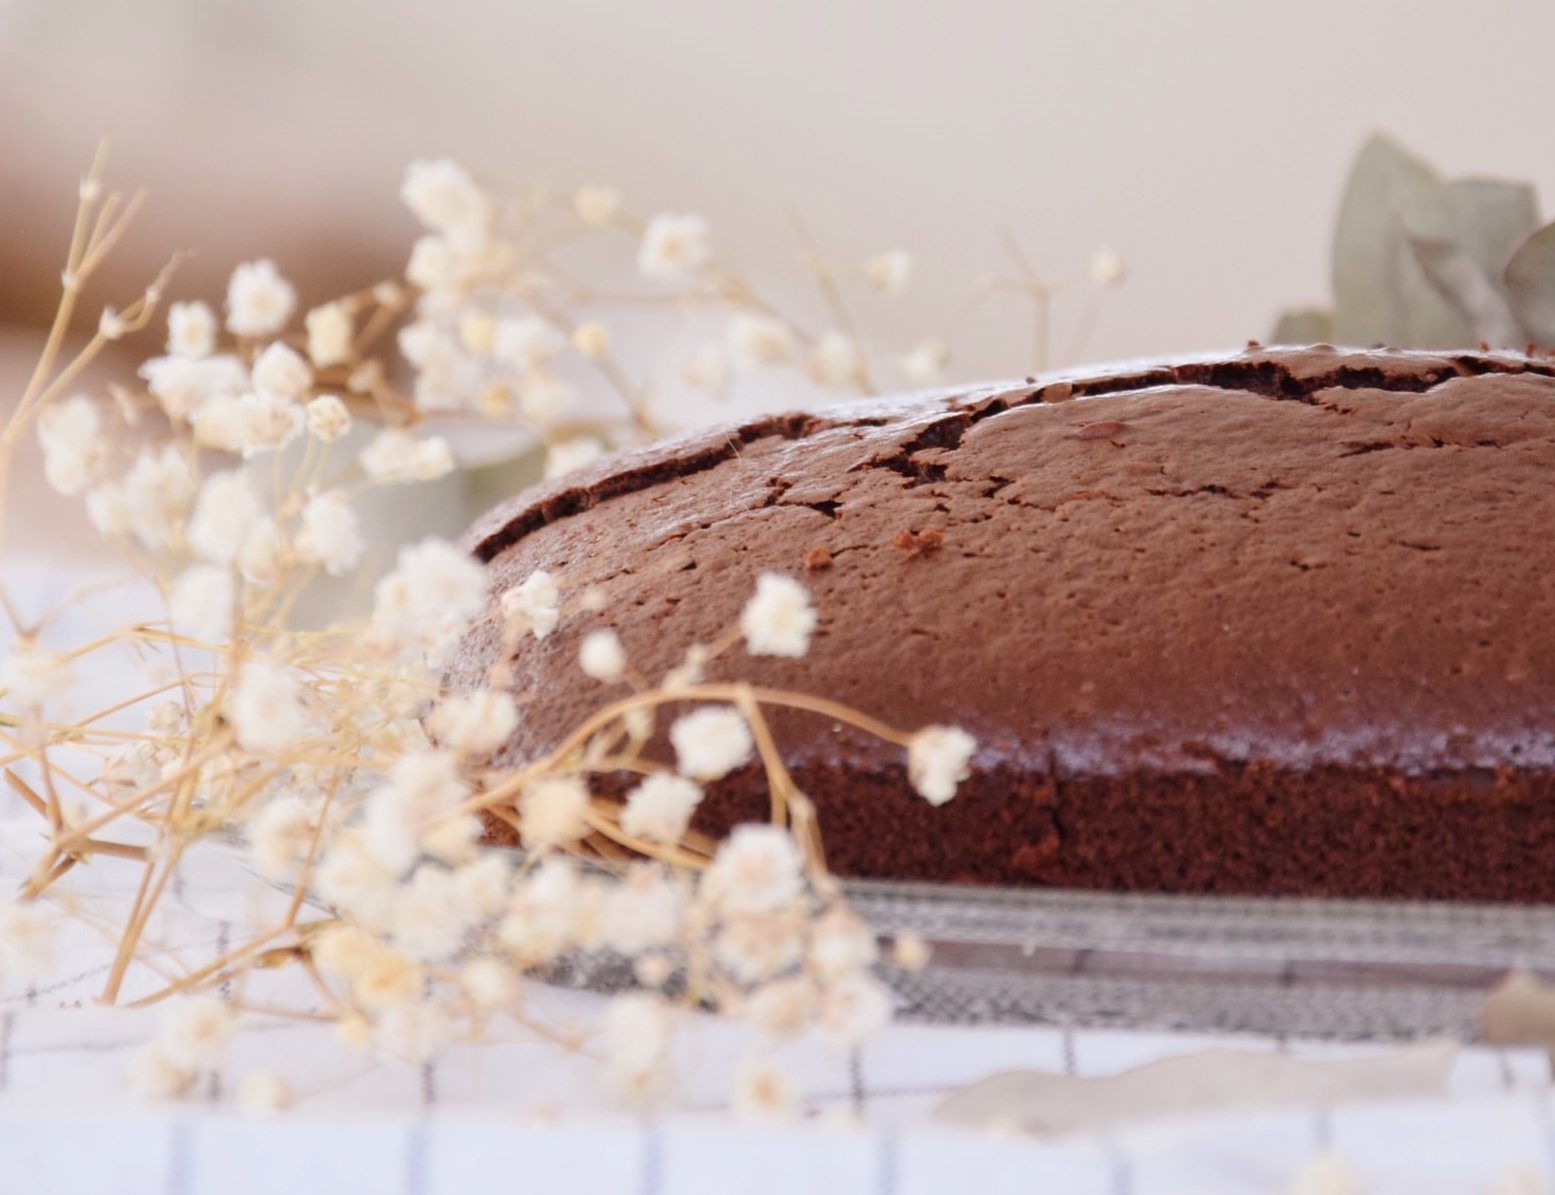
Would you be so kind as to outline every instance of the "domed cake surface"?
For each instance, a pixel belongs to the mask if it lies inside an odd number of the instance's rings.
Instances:
[[[1314,347],[1140,364],[752,420],[607,459],[517,496],[482,519],[467,539],[502,593],[544,568],[566,595],[556,631],[511,646],[511,686],[532,697],[500,762],[535,758],[617,691],[585,676],[577,663],[583,635],[613,626],[637,672],[654,679],[734,624],[762,572],[786,573],[808,587],[819,622],[803,659],[723,653],[707,676],[828,697],[907,731],[934,723],[962,726],[979,742],[968,779],[939,807],[912,791],[901,750],[810,714],[775,710],[772,731],[799,787],[815,801],[829,865],[843,876],[1158,891],[1555,900],[1555,363],[1514,353],[1449,354]],[[695,825],[714,834],[768,814],[764,781],[755,765],[711,785]],[[491,622],[471,633],[451,671],[455,688],[481,685],[505,646]],[[647,754],[674,762],[662,735]]]

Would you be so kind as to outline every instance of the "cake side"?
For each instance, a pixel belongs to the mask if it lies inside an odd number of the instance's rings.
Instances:
[[[709,675],[827,695],[904,728],[950,721],[979,738],[973,775],[949,805],[935,809],[910,792],[896,751],[800,714],[775,716],[774,733],[801,786],[817,803],[830,862],[842,874],[1202,891],[1555,898],[1555,579],[1555,485],[1555,381],[1547,362],[1515,355],[1360,352],[1317,347],[1148,364],[760,421],[657,447],[530,492],[482,521],[468,542],[489,561],[498,592],[545,567],[571,595],[598,590],[602,611],[570,610],[551,638],[521,644],[512,662],[514,688],[536,694],[502,762],[532,758],[611,693],[577,670],[577,643],[588,630],[614,625],[638,671],[655,677],[733,622],[760,571],[794,574],[810,588],[821,620],[805,660],[724,656]],[[711,832],[765,812],[754,774],[713,785],[698,824]],[[489,625],[467,640],[450,680],[478,684],[501,647]]]

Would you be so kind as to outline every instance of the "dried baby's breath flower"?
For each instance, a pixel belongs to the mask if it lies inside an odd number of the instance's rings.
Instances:
[[[743,1009],[743,1016],[761,1032],[770,1038],[783,1039],[797,1036],[809,1026],[818,1005],[818,992],[814,982],[802,975],[774,980],[762,985],[753,992]]]
[[[668,1063],[668,1053],[673,1010],[661,997],[646,993],[629,993],[613,999],[606,1013],[603,1026],[604,1045],[609,1073],[625,1093],[640,1092],[646,1094],[644,1080],[664,1078]]]
[[[578,325],[572,332],[572,343],[579,353],[592,360],[597,360],[606,356],[610,350],[611,339],[607,327],[600,321],[588,321]]]
[[[864,973],[879,958],[874,932],[855,914],[845,908],[828,909],[812,926],[807,960],[815,975],[826,983],[834,983]]]
[[[676,969],[674,961],[668,956],[662,953],[642,954],[633,961],[633,974],[639,984],[648,989],[661,989],[673,976]]]
[[[515,702],[508,693],[489,690],[481,690],[473,693],[446,698],[430,714],[427,721],[427,729],[442,744],[460,750],[482,753],[493,751],[507,741],[517,727],[518,713]]]
[[[795,1082],[768,1058],[745,1059],[737,1071],[731,1103],[735,1115],[743,1120],[764,1123],[790,1121],[797,1114],[799,1091]]]
[[[354,974],[367,964],[378,947],[373,937],[358,926],[340,923],[327,926],[311,938],[311,958],[324,972],[346,977]]]
[[[251,376],[255,389],[288,400],[299,400],[310,390],[313,380],[312,370],[304,358],[284,342],[276,341],[267,346],[254,361]]]
[[[153,733],[169,737],[181,733],[187,724],[187,712],[178,701],[164,701],[153,707],[147,716],[147,729]]]
[[[1090,269],[1093,280],[1101,286],[1116,286],[1124,280],[1127,274],[1126,262],[1117,250],[1109,246],[1098,249],[1091,258]]]
[[[911,931],[905,931],[897,934],[892,944],[891,957],[892,964],[902,969],[915,972],[923,969],[930,961],[931,949],[921,936]]]
[[[525,788],[518,805],[522,820],[521,829],[524,846],[531,850],[547,850],[565,846],[575,841],[587,832],[584,816],[589,804],[589,791],[583,779],[577,776],[548,776],[535,781]]]
[[[479,918],[492,917],[502,911],[508,900],[511,874],[508,861],[499,853],[488,852],[456,869],[453,878],[459,899],[466,908]]]
[[[531,632],[537,640],[544,640],[557,626],[559,619],[559,591],[551,575],[545,570],[535,570],[526,577],[524,581],[503,593],[500,605],[508,635],[514,639]]]
[[[731,383],[733,367],[727,352],[721,344],[709,343],[698,347],[686,360],[681,371],[683,380],[690,386],[717,396],[725,395]]]
[[[893,298],[903,292],[911,277],[913,266],[912,255],[905,249],[894,249],[873,256],[864,263],[864,274],[870,285],[887,297]]]
[[[337,838],[314,874],[317,891],[323,899],[366,925],[376,927],[386,924],[392,905],[394,886],[398,873],[378,860],[368,849],[362,835],[348,833]]]
[[[189,417],[196,444],[201,447],[236,454],[245,452],[249,432],[249,420],[240,395],[219,395],[201,404]]]
[[[359,565],[366,550],[366,543],[361,533],[359,521],[345,493],[339,490],[329,490],[312,497],[302,511],[301,524],[295,543],[297,554],[304,561],[321,565],[330,576],[342,576],[352,571]]]
[[[936,725],[923,728],[912,737],[908,750],[908,768],[909,778],[915,790],[932,804],[941,805],[954,798],[957,785],[969,776],[969,762],[976,749],[976,740],[960,728]]]
[[[829,389],[840,390],[858,387],[863,372],[864,358],[857,341],[852,337],[839,331],[833,330],[821,335],[808,357],[809,372],[814,379]]]
[[[799,658],[806,654],[817,617],[810,603],[808,590],[797,580],[781,574],[764,572],[757,579],[756,591],[743,608],[738,624],[750,654]]]
[[[47,975],[54,965],[59,925],[58,917],[50,910],[35,904],[8,904],[0,905],[0,982],[27,983]]]
[[[417,1001],[425,988],[425,968],[403,952],[375,943],[359,967],[348,975],[353,997],[366,1009],[373,1012],[385,1012]]]
[[[282,277],[272,261],[263,259],[239,265],[234,271],[229,282],[226,305],[227,313],[226,327],[235,335],[247,338],[258,338],[275,334],[285,326],[295,306],[296,297],[294,288]]]
[[[563,352],[567,344],[565,337],[550,322],[535,316],[502,319],[494,326],[492,354],[499,360],[521,370],[538,369],[553,360]]]
[[[129,1064],[129,1088],[133,1097],[143,1100],[170,1100],[179,1098],[188,1092],[198,1080],[198,1074],[178,1067],[165,1058],[154,1046],[148,1045],[132,1053]]]
[[[472,814],[445,817],[433,823],[422,835],[421,846],[426,853],[434,858],[451,865],[466,863],[474,857],[477,843],[484,831],[479,818]]]
[[[473,1005],[481,1011],[490,1011],[510,1006],[516,1001],[519,991],[518,983],[511,967],[493,957],[480,957],[467,962],[460,972],[460,983]]]
[[[236,560],[237,566],[246,580],[258,584],[268,585],[277,580],[280,574],[282,559],[282,547],[279,529],[274,519],[269,516],[262,516],[253,523],[243,541]]]
[[[493,313],[483,308],[465,312],[460,318],[457,329],[459,343],[467,351],[478,356],[491,356],[495,348],[497,321]]]
[[[389,868],[403,874],[421,853],[421,837],[437,821],[455,813],[470,790],[459,774],[455,759],[444,751],[416,751],[403,754],[390,769],[389,782],[375,792],[369,800],[364,827],[364,841],[371,854]]]
[[[154,550],[164,547],[169,540],[174,520],[180,517],[195,491],[195,482],[188,463],[174,445],[167,445],[160,451],[146,450],[139,454],[123,482],[123,494],[127,519],[130,528],[144,547]]]
[[[573,861],[563,856],[550,856],[514,889],[506,914],[498,927],[498,939],[515,954],[520,963],[541,963],[553,960],[577,944],[579,919],[583,904],[584,884]]]
[[[604,944],[632,958],[647,950],[673,942],[680,932],[685,904],[682,890],[663,867],[653,863],[639,863],[631,868],[621,883],[613,886],[606,894],[603,909]]]
[[[627,732],[627,738],[634,742],[646,742],[653,737],[653,711],[644,706],[638,705],[626,711],[620,717],[620,727]]]
[[[877,980],[867,976],[858,976],[823,988],[817,1022],[832,1036],[845,1044],[856,1044],[877,1033],[888,1025],[893,1015],[895,1000],[890,990]]]
[[[235,1027],[235,1019],[229,1006],[214,995],[197,995],[169,1004],[154,1042],[155,1051],[175,1067],[185,1071],[198,1072],[210,1070],[220,1063]]]
[[[130,529],[130,513],[125,486],[114,483],[105,483],[86,492],[85,501],[88,518],[98,532],[109,539],[129,534]]]
[[[343,436],[350,430],[352,420],[345,404],[337,395],[325,394],[315,398],[306,404],[307,423],[309,434],[324,443],[331,443]]]
[[[592,631],[584,636],[579,648],[579,663],[582,670],[589,677],[607,683],[615,683],[623,678],[627,665],[627,658],[617,633],[607,628]]]
[[[84,396],[74,396],[41,412],[37,425],[37,435],[44,454],[45,478],[53,489],[64,495],[79,495],[93,482],[101,470],[107,456],[107,445],[102,436],[102,421],[95,402]]]
[[[802,859],[793,837],[785,830],[776,826],[748,823],[737,826],[719,847],[712,863],[704,874],[701,889],[702,897],[726,914],[761,913],[777,909],[795,900],[803,890]]]
[[[248,458],[263,452],[278,451],[304,432],[306,427],[306,413],[301,404],[268,391],[261,391],[242,396],[239,400],[244,436],[241,450],[244,457]]]
[[[804,955],[805,923],[803,913],[797,909],[787,908],[779,911],[725,913],[721,930],[715,944],[715,956],[725,971],[742,985],[760,983],[794,967]]]
[[[415,437],[400,428],[384,428],[376,434],[367,447],[362,450],[358,457],[358,461],[369,479],[376,482],[402,481],[411,478],[411,459],[416,443]]]
[[[435,290],[443,285],[447,280],[452,268],[452,259],[447,242],[441,237],[429,235],[420,238],[414,243],[405,273],[406,279],[413,285],[426,290]]]
[[[709,264],[712,254],[709,228],[706,221],[699,215],[666,213],[655,217],[649,224],[642,238],[637,259],[639,271],[647,278],[675,281],[693,277]]]
[[[717,780],[750,760],[754,745],[748,724],[742,714],[732,706],[717,705],[702,707],[677,719],[670,728],[670,740],[676,752],[678,769],[682,774],[703,782]]]
[[[667,773],[656,773],[649,776],[630,793],[620,816],[622,829],[627,834],[653,842],[672,844],[680,841],[689,825],[691,817],[704,795],[700,786],[685,777]]]
[[[426,414],[518,420],[545,442],[549,476],[660,433],[658,379],[616,359],[601,315],[615,299],[558,259],[557,195],[541,190],[500,208],[459,165],[437,160],[409,167],[402,196],[427,227],[405,270],[420,293],[386,282],[308,311],[305,338],[282,338],[296,295],[269,260],[241,264],[228,285],[227,327],[239,340],[221,355],[211,308],[182,304],[169,315],[168,354],[144,364],[145,392],[110,386],[115,408],[55,396],[67,375],[45,349],[45,397],[34,405],[49,483],[84,498],[90,519],[108,535],[135,537],[134,560],[211,649],[196,652],[158,623],[135,624],[70,653],[88,655],[111,642],[164,653],[153,685],[179,697],[132,739],[97,716],[65,728],[34,718],[17,737],[21,752],[80,752],[105,761],[84,802],[48,791],[49,829],[23,896],[49,888],[75,858],[145,854],[144,896],[103,987],[107,1003],[155,972],[142,937],[174,857],[229,819],[246,825],[253,864],[265,877],[302,886],[278,930],[231,950],[215,969],[172,978],[152,999],[227,983],[246,1001],[245,970],[310,957],[344,1041],[413,1063],[429,1059],[461,1016],[477,1035],[491,1010],[519,1011],[521,976],[578,949],[619,951],[647,986],[677,985],[675,998],[747,1016],[771,1038],[820,1023],[850,1042],[888,1017],[891,1003],[867,975],[877,950],[869,930],[843,908],[821,860],[782,827],[786,776],[754,748],[761,715],[746,702],[806,704],[803,697],[742,688],[738,704],[702,706],[672,723],[678,774],[648,774],[624,801],[589,793],[600,750],[634,756],[654,736],[659,702],[704,700],[692,690],[731,637],[692,645],[656,689],[593,713],[559,755],[521,763],[504,757],[519,717],[512,654],[521,636],[548,637],[558,624],[561,595],[543,570],[500,598],[504,654],[484,690],[451,697],[440,685],[451,652],[493,605],[484,567],[454,545],[434,540],[406,547],[373,588],[370,616],[320,629],[294,630],[291,612],[315,568],[344,574],[366,557],[353,495],[376,484],[438,479],[456,467],[447,442],[414,434]],[[687,285],[684,296],[625,296],[629,302],[729,318],[726,343],[704,346],[685,369],[695,388],[725,394],[732,369],[797,363],[824,387],[869,389],[868,364],[830,270],[812,253],[834,328],[812,342],[735,272],[715,268],[705,220],[667,213],[650,222],[635,249],[644,276]],[[655,997],[628,997],[607,1027],[608,1078],[626,1098],[643,1102],[666,1087],[670,1007]],[[802,657],[817,622],[804,586],[776,574],[760,576],[737,627],[751,653]],[[774,825],[739,827],[696,878],[707,843],[689,828],[703,786],[739,767],[773,785]],[[216,1057],[231,1015],[215,1002],[144,1054],[142,1086],[165,1096],[186,1093]],[[971,739],[947,727],[911,738],[912,782],[933,801],[948,799],[970,762]],[[55,657],[27,637],[0,664],[9,706],[52,698],[64,684]],[[580,666],[604,682],[637,681],[613,632],[597,630],[580,645]],[[361,417],[386,424],[345,477],[326,447],[351,430],[352,414],[336,395],[342,381]],[[515,878],[510,855],[478,849],[479,806],[517,827],[533,852]],[[588,186],[570,198],[586,227],[633,229],[613,191]],[[756,1066],[739,1101],[751,1112],[791,1109],[791,1092]],[[0,966],[9,982],[28,971],[14,957],[30,941],[19,912],[0,913]],[[112,337],[147,322],[161,279],[137,303],[106,311],[98,331]],[[887,295],[902,290],[912,259],[896,250],[868,263],[869,281]],[[404,381],[369,352],[415,301],[397,341],[415,374]],[[203,449],[277,456],[258,467],[206,476]],[[67,294],[78,294],[102,247],[90,230],[66,269]],[[112,841],[119,813],[160,828],[144,846]],[[585,840],[613,875],[585,874],[559,851]],[[285,1101],[282,1086],[258,1076],[248,1102],[267,1109]],[[609,386],[626,408],[601,418],[584,389]],[[942,370],[949,350],[935,341],[917,353],[924,377]],[[577,597],[579,613],[609,616],[604,591]],[[867,717],[832,706],[836,721],[871,730]],[[306,430],[315,440],[304,451],[277,453]],[[82,228],[117,229],[112,219],[85,218]],[[158,403],[172,426],[139,415]],[[913,963],[904,937],[895,957]],[[94,182],[82,200],[103,202]]]
[[[591,463],[605,454],[605,446],[594,436],[576,436],[550,445],[547,450],[544,473],[547,479],[567,473]]]
[[[550,374],[542,372],[530,372],[519,387],[518,408],[523,417],[542,429],[549,427],[565,418],[577,401],[576,391],[568,384]]]
[[[143,363],[139,370],[140,376],[146,380],[148,389],[171,420],[188,420],[206,404],[222,398],[235,399],[248,390],[250,383],[249,372],[240,360],[230,355],[223,354],[215,356],[203,355],[198,358],[181,355],[153,358]]]
[[[922,341],[912,349],[902,361],[902,368],[910,381],[919,385],[930,385],[940,380],[948,363],[950,353],[949,346],[940,338],[932,337]]]
[[[448,159],[415,161],[408,167],[401,189],[401,199],[426,226],[446,238],[450,244],[463,251],[479,249],[490,238],[494,207],[491,198],[477,185],[460,165]]]
[[[185,569],[176,577],[169,592],[167,604],[170,621],[176,626],[212,643],[219,642],[230,634],[233,624],[233,610],[235,590],[231,569],[213,564],[196,564]]]
[[[246,750],[259,753],[280,751],[306,733],[308,718],[302,700],[302,686],[293,671],[261,659],[253,659],[243,665],[229,703],[228,715],[240,744]]]
[[[199,301],[173,303],[170,307],[167,320],[168,330],[167,353],[171,356],[187,358],[205,358],[214,351],[217,326],[215,314],[206,303]]]
[[[277,881],[290,877],[303,858],[319,824],[315,808],[297,795],[288,795],[270,801],[261,807],[249,825],[250,852],[257,870],[264,878]]]
[[[203,484],[185,534],[191,549],[206,560],[221,564],[231,564],[238,554],[251,527],[260,514],[259,503],[245,473],[238,469],[211,474]]]
[[[267,1070],[254,1070],[245,1075],[239,1084],[237,1101],[240,1112],[246,1117],[261,1118],[275,1115],[291,1107],[295,1097],[288,1083],[275,1072]]]
[[[726,336],[726,344],[729,357],[736,369],[743,372],[787,362],[793,354],[794,340],[792,331],[786,323],[772,316],[737,311],[730,319]]]
[[[573,208],[578,217],[587,225],[594,228],[605,227],[614,221],[620,212],[621,198],[617,191],[610,187],[598,185],[586,185],[578,188],[573,197]]]
[[[424,621],[454,621],[462,624],[478,615],[485,608],[488,592],[486,574],[481,565],[454,545],[433,536],[400,550],[396,571],[407,579],[411,614]]]
[[[461,952],[466,934],[479,915],[469,905],[452,872],[440,866],[427,864],[415,868],[409,882],[397,888],[391,915],[389,935],[394,944],[419,960],[430,963],[444,962]]]
[[[418,368],[424,368],[442,338],[436,326],[430,322],[418,321],[401,329],[397,336],[397,343],[401,353],[409,363]]]
[[[337,300],[312,309],[306,314],[307,353],[315,367],[323,368],[347,362],[350,358],[354,331],[353,319],[347,305]]]

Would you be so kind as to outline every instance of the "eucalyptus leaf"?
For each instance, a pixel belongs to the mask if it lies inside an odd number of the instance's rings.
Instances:
[[[1532,186],[1489,179],[1467,179],[1451,182],[1428,191],[1402,209],[1400,214],[1409,237],[1452,242],[1461,247],[1496,289],[1501,289],[1503,272],[1514,252],[1539,226],[1536,194]]]
[[[1310,308],[1290,310],[1281,314],[1269,339],[1269,343],[1278,345],[1307,344],[1330,342],[1334,340],[1335,319],[1332,310]]]
[[[1527,338],[1506,300],[1467,249],[1456,241],[1411,235],[1407,240],[1418,263],[1433,286],[1468,326],[1473,342],[1483,342],[1500,348],[1524,344]]]
[[[1505,269],[1504,281],[1514,309],[1530,338],[1546,347],[1555,346],[1555,222],[1538,230],[1515,251]]]
[[[1336,226],[1332,264],[1336,311],[1334,339],[1347,344],[1381,343],[1422,347],[1461,346],[1472,342],[1470,327],[1436,291],[1408,245],[1401,215],[1406,208],[1426,202],[1443,185],[1431,167],[1380,133],[1366,141],[1350,173]]]

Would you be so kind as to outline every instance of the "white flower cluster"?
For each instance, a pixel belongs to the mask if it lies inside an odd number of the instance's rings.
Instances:
[[[368,639],[381,653],[408,663],[426,662],[435,667],[458,642],[472,621],[485,610],[488,596],[485,570],[476,560],[446,541],[430,538],[400,550],[396,568],[379,581],[367,630]]]
[[[230,1007],[216,996],[200,995],[186,998],[169,1005],[154,1039],[131,1058],[131,1086],[137,1094],[147,1099],[171,1099],[189,1092],[202,1075],[214,1071],[222,1061],[236,1025],[236,1019]]]
[[[958,784],[969,777],[969,763],[977,745],[973,737],[960,728],[945,726],[929,726],[914,735],[908,747],[908,776],[916,791],[932,804],[940,806],[953,798]]]
[[[739,622],[741,632],[751,654],[802,658],[809,649],[810,637],[817,623],[817,616],[810,603],[808,591],[801,583],[788,576],[767,572],[758,577],[755,593],[742,610]]]

